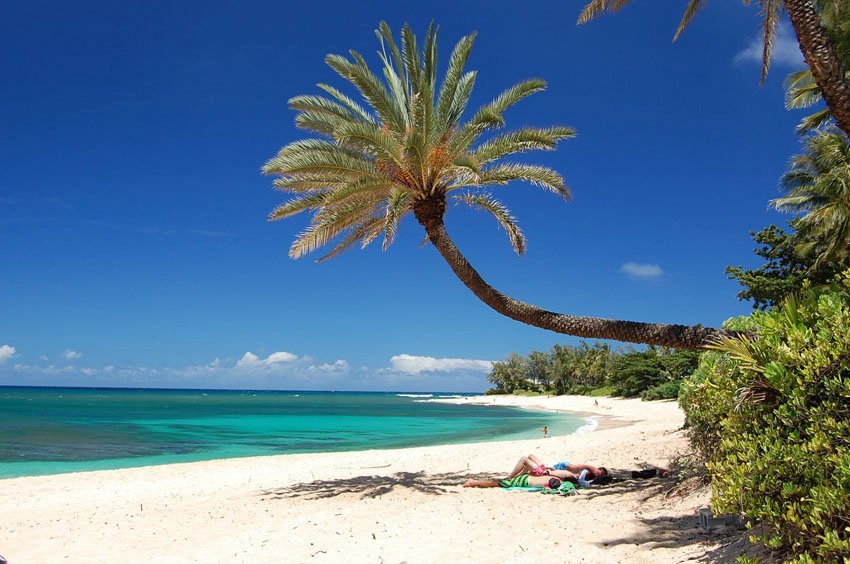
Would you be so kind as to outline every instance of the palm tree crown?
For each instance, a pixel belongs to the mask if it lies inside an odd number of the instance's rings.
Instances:
[[[817,243],[805,243],[797,249],[802,254],[816,253],[817,258],[815,268],[829,262],[848,259],[850,252],[850,148],[844,135],[834,129],[809,136],[806,140],[805,152],[793,158],[789,170],[782,179],[782,185],[788,192],[787,196],[773,200],[771,204],[778,209],[803,214],[794,224],[803,241],[813,241]]]
[[[359,53],[350,51],[350,59],[339,55],[327,55],[325,63],[355,87],[366,103],[365,107],[329,85],[317,85],[330,96],[303,95],[290,99],[289,106],[298,112],[296,125],[323,137],[291,142],[263,167],[263,173],[280,176],[275,181],[276,188],[296,195],[273,211],[269,220],[280,220],[304,211],[314,212],[309,227],[297,236],[288,253],[296,259],[342,236],[333,249],[318,260],[327,259],[358,244],[365,248],[382,234],[384,250],[393,242],[401,219],[426,200],[444,201],[447,196],[490,213],[506,231],[517,254],[525,251],[525,239],[509,210],[486,189],[520,179],[568,198],[569,192],[558,172],[542,166],[503,162],[503,157],[535,149],[552,150],[559,141],[576,135],[571,127],[527,128],[501,134],[482,142],[482,134],[505,126],[503,112],[521,100],[545,88],[545,81],[534,79],[513,85],[463,123],[461,119],[472,92],[477,72],[464,70],[476,35],[464,36],[453,49],[442,85],[437,84],[437,29],[432,23],[420,52],[408,25],[404,25],[398,47],[386,22],[376,32],[381,45],[380,56],[384,81],[373,72]]]

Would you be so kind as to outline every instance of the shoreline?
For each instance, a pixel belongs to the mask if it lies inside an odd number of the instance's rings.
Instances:
[[[451,442],[432,444],[393,446],[347,448],[339,450],[305,451],[246,454],[216,453],[216,457],[208,458],[202,452],[199,457],[192,459],[193,454],[174,456],[152,456],[84,460],[72,463],[70,468],[54,469],[69,463],[60,460],[20,462],[9,462],[10,465],[23,464],[31,466],[40,464],[55,467],[48,470],[29,474],[5,475],[0,471],[0,481],[21,478],[92,472],[100,472],[178,464],[187,464],[234,459],[294,455],[312,455],[379,450],[396,450],[429,446],[442,446],[468,444],[476,444],[480,442],[499,442],[531,439],[531,430],[528,437],[518,438],[509,434],[485,441],[479,438],[463,439],[446,438]],[[439,403],[461,405],[492,406],[491,396],[463,394],[377,392],[382,394],[413,398],[422,403]],[[574,435],[594,430],[598,424],[593,413],[548,408],[544,405],[515,405],[508,402],[500,403],[499,407],[518,408],[570,416],[585,421],[582,425],[567,433],[562,433],[557,436]],[[367,395],[373,392],[362,392]],[[86,465],[93,466],[85,469]],[[316,392],[323,394],[328,392]]]
[[[680,429],[684,417],[675,402],[649,402],[604,398],[576,396],[541,397],[483,396],[453,399],[558,411],[580,411],[599,422],[595,431],[547,438],[335,453],[275,455],[0,480],[0,529],[4,543],[0,551],[11,563],[71,560],[106,562],[133,561],[156,555],[169,561],[201,561],[274,562],[283,554],[291,561],[390,561],[429,562],[446,558],[463,562],[530,562],[551,557],[553,550],[566,551],[572,561],[678,562],[706,551],[701,539],[685,543],[665,543],[653,533],[652,525],[670,518],[691,536],[698,535],[697,509],[707,502],[707,494],[673,502],[660,495],[664,481],[591,488],[571,497],[460,487],[468,477],[506,476],[520,456],[533,453],[550,462],[565,459],[610,467],[615,474],[643,466],[665,466],[688,448]],[[522,519],[530,519],[527,531],[519,535],[499,533],[514,530]],[[578,534],[573,525],[577,516],[590,527]]]

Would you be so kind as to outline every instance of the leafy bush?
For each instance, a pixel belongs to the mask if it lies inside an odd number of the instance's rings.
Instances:
[[[669,399],[678,398],[681,380],[675,380],[662,383],[647,389],[641,393],[641,398],[646,401]]]
[[[694,378],[683,387],[681,398],[695,446],[707,456],[713,487],[713,505],[719,513],[742,513],[751,524],[764,524],[768,533],[755,537],[799,562],[838,561],[850,557],[850,353],[850,272],[837,283],[822,289],[805,288],[800,296],[788,298],[781,307],[769,312],[755,312],[752,319],[759,329],[756,337],[740,336],[718,347],[723,353],[706,353]]]
[[[596,397],[613,396],[615,391],[614,387],[600,387],[602,388],[597,388],[589,390],[588,392],[584,394],[592,397]]]
[[[702,354],[699,364],[691,376],[681,382],[679,393],[679,403],[686,415],[685,428],[689,436],[692,447],[703,461],[711,460],[716,453],[720,440],[721,424],[727,414],[735,408],[734,396],[736,389],[735,384],[740,378],[736,365],[727,354],[709,351]],[[757,324],[750,318],[741,317],[727,320],[723,327],[732,331],[752,332],[757,330]]]

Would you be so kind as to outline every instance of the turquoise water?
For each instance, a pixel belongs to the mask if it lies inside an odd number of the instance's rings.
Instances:
[[[540,428],[546,424],[553,435],[571,434],[585,422],[573,415],[491,406],[446,404],[429,401],[449,394],[408,394],[382,393],[116,389],[61,388],[0,388],[0,478],[118,468],[261,455],[378,449],[541,437]]]

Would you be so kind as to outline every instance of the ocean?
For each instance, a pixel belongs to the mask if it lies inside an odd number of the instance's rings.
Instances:
[[[552,435],[571,434],[587,423],[578,416],[506,407],[439,403],[432,400],[460,395],[443,393],[399,393],[126,389],[82,388],[0,387],[0,478],[132,467],[227,458],[281,454],[382,449],[542,437],[540,430],[545,424]]]

